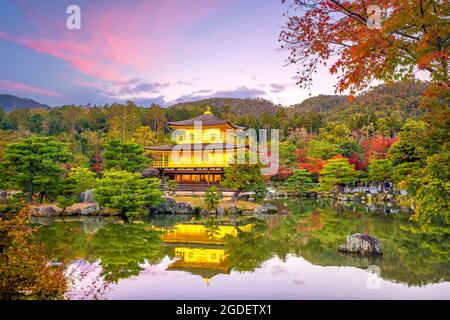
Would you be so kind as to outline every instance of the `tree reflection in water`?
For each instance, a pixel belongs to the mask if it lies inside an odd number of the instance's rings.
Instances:
[[[368,213],[362,208],[337,206],[329,201],[285,201],[289,208],[290,214],[286,216],[278,216],[261,221],[261,226],[244,235],[240,235],[236,238],[229,238],[226,247],[230,256],[231,268],[241,271],[252,271],[269,258],[276,256],[284,260],[288,254],[294,254],[303,258],[315,265],[328,266],[351,266],[365,269],[371,265],[378,265],[381,270],[381,278],[410,285],[422,285],[450,280],[449,242],[449,228],[436,227],[426,234],[420,232],[413,223],[408,221],[408,216],[400,214],[393,216],[387,216],[380,212]],[[346,236],[357,232],[364,233],[369,233],[377,237],[382,243],[384,255],[379,257],[348,255],[337,253],[337,247],[345,241]]]
[[[386,215],[384,210],[371,210],[353,205],[339,206],[329,201],[305,200],[281,200],[277,205],[289,208],[289,214],[260,217],[249,222],[234,223],[191,216],[175,217],[159,217],[138,223],[122,223],[115,219],[94,218],[60,221],[41,227],[36,236],[37,241],[44,243],[50,256],[56,261],[98,263],[102,279],[108,283],[116,283],[122,279],[139,275],[145,264],[158,264],[165,256],[173,260],[166,271],[181,270],[202,276],[206,283],[214,275],[232,272],[251,272],[261,267],[264,262],[276,256],[285,261],[289,255],[297,255],[317,266],[350,266],[365,269],[371,265],[380,266],[382,279],[412,285],[423,285],[450,280],[449,247],[449,228],[433,228],[426,235],[420,232],[405,214]],[[382,257],[373,257],[339,254],[336,248],[345,241],[346,236],[357,232],[370,233],[381,241],[384,253]]]

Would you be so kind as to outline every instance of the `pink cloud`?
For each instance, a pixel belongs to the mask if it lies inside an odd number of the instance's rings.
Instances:
[[[18,91],[37,94],[45,96],[54,97],[64,97],[64,96],[54,91],[42,88],[40,88],[21,83],[13,82],[6,80],[0,80],[0,88],[7,91]]]
[[[140,0],[131,3],[127,2],[113,2],[102,5],[90,2],[84,5],[80,5],[82,10],[82,30],[67,30],[61,22],[62,16],[52,16],[37,5],[29,2],[17,1],[16,5],[27,18],[33,27],[33,34],[25,30],[23,34],[6,35],[0,31],[0,37],[29,47],[39,52],[49,54],[68,62],[75,68],[85,74],[104,80],[113,82],[124,81],[137,73],[146,73],[151,74],[154,68],[170,62],[178,51],[183,49],[177,47],[187,28],[214,13],[230,2],[225,0],[217,1],[188,1],[170,0],[157,2]]]

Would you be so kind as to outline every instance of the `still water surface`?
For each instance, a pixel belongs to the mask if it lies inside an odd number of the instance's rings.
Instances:
[[[35,240],[44,244],[48,253],[55,263],[64,263],[74,282],[68,297],[74,299],[334,299],[450,299],[449,229],[435,228],[428,234],[420,233],[415,225],[408,221],[408,215],[384,209],[337,205],[329,201],[307,200],[280,200],[277,205],[289,208],[289,215],[211,219],[184,215],[156,217],[134,223],[123,223],[120,219],[95,217],[55,219],[34,218],[34,222],[42,225]],[[382,257],[361,257],[337,253],[337,247],[345,241],[346,236],[357,232],[371,233],[381,241],[384,253]]]

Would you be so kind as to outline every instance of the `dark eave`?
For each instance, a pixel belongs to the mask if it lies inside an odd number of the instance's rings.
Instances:
[[[238,129],[244,129],[244,127],[237,126],[230,123],[229,121],[223,120],[219,118],[212,114],[202,114],[200,116],[185,120],[173,122],[168,122],[168,124],[172,126],[189,127],[194,127],[196,121],[197,122],[201,122],[202,126],[216,126],[227,125],[233,128]]]
[[[172,151],[176,147],[177,147],[176,151],[185,151],[208,150],[233,150],[245,148],[248,148],[248,145],[242,146],[232,144],[216,143],[201,143],[197,144],[174,144],[155,146],[148,146],[143,149],[151,151]]]

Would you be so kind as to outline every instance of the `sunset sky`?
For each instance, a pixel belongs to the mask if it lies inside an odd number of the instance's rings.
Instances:
[[[154,102],[167,106],[176,102],[212,97],[263,98],[285,105],[298,103],[308,97],[310,93],[295,86],[295,67],[284,66],[287,52],[279,48],[278,35],[285,20],[283,13],[287,8],[278,0],[169,0],[162,1],[142,0],[131,1],[81,0],[0,0],[0,93],[9,93],[22,97],[30,98],[54,106],[65,104],[100,104],[133,100],[138,104],[146,106]],[[334,93],[334,81],[325,68],[317,74],[311,95]],[[66,29],[67,5],[75,4],[81,7],[81,30]]]

